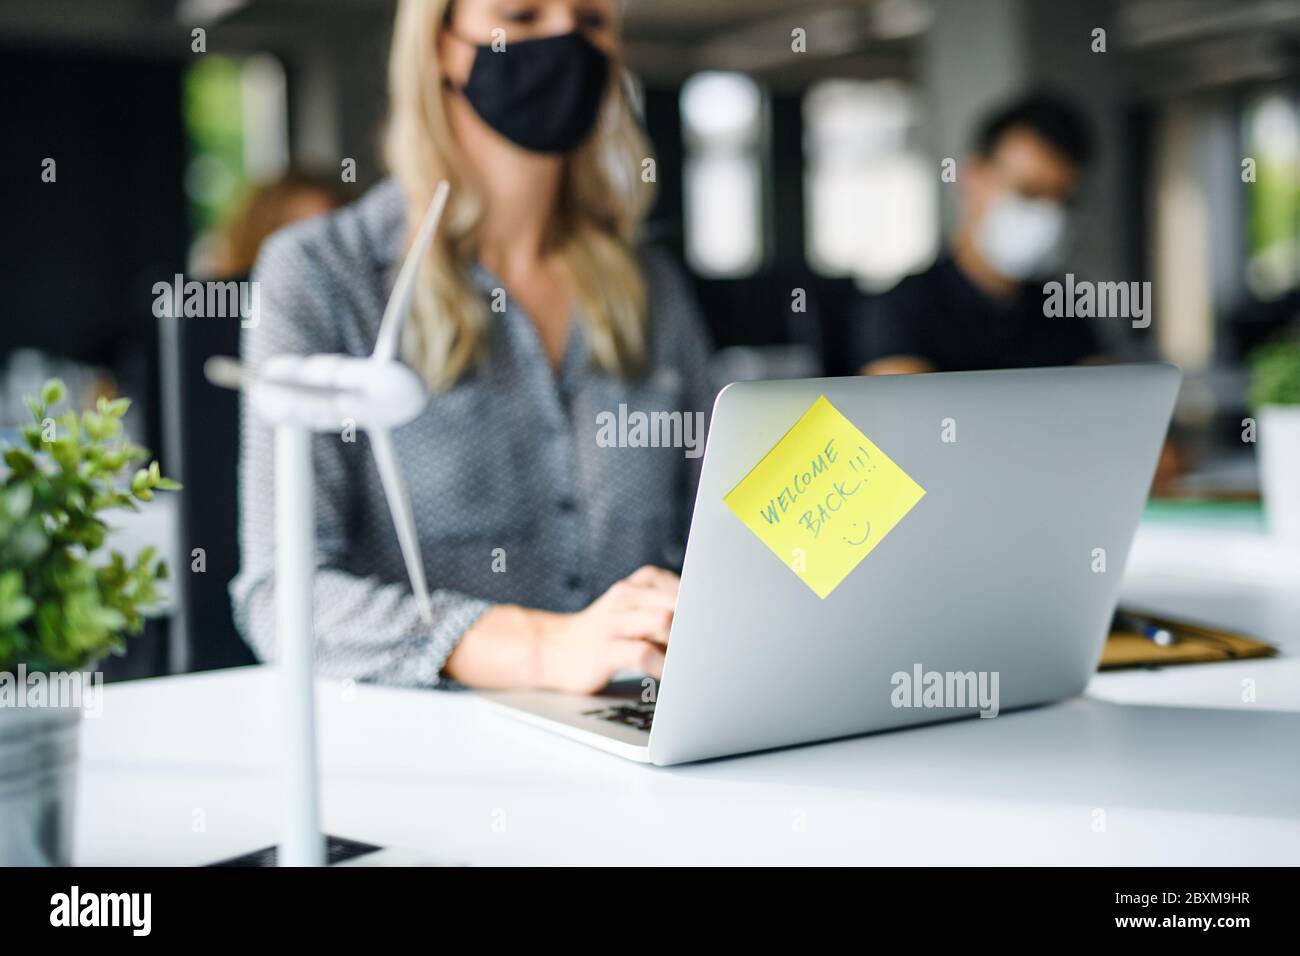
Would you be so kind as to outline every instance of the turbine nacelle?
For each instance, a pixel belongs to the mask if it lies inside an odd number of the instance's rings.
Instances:
[[[427,405],[428,395],[424,382],[414,371],[400,361],[335,354],[299,355],[285,354],[267,359],[248,386],[249,401],[260,416],[271,422],[296,425],[317,432],[338,431],[349,420],[361,429],[395,429],[415,419]]]

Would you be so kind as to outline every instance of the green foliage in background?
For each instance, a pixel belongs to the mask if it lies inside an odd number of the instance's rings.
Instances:
[[[1263,346],[1250,356],[1251,378],[1251,405],[1256,408],[1266,405],[1300,405],[1300,341],[1290,341]]]
[[[238,61],[215,55],[203,55],[184,75],[182,92],[183,112],[189,158],[186,180],[192,230],[197,235],[217,224],[231,203],[246,187],[241,71]]]
[[[143,613],[158,602],[157,585],[168,576],[166,567],[148,547],[131,562],[118,552],[101,553],[109,530],[100,514],[116,507],[138,510],[138,503],[150,501],[157,490],[176,490],[180,485],[161,476],[157,462],[136,470],[128,482],[117,477],[147,460],[149,452],[122,437],[122,420],[130,401],[100,399],[95,411],[51,413],[64,397],[64,384],[54,379],[46,383],[39,398],[26,401],[34,422],[21,429],[25,445],[4,447],[0,489],[0,672],[11,671],[20,663],[39,671],[70,671],[85,668],[108,653],[125,653],[124,633],[138,634],[144,625]]]
[[[1262,157],[1258,162],[1257,179],[1247,190],[1248,242],[1249,254],[1253,256],[1266,251],[1278,243],[1294,243],[1300,235],[1300,187],[1297,183],[1297,165],[1293,162],[1280,162]]]
[[[1300,118],[1294,97],[1283,88],[1275,87],[1249,104],[1245,112],[1244,146],[1247,154],[1256,164],[1254,181],[1243,184],[1246,218],[1248,274],[1253,293],[1271,298],[1300,285],[1300,271],[1295,262],[1300,243],[1300,154],[1293,131]]]

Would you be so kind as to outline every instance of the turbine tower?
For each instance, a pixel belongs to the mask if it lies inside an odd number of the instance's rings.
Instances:
[[[252,410],[275,428],[275,605],[284,748],[285,802],[277,861],[283,866],[317,866],[325,864],[325,846],[320,825],[313,680],[315,527],[311,439],[314,432],[337,432],[347,418],[366,431],[398,537],[399,544],[422,620],[432,626],[431,605],[407,487],[390,432],[416,418],[427,406],[428,392],[421,378],[397,358],[401,330],[408,318],[414,282],[445,207],[449,186],[445,180],[438,185],[384,311],[374,351],[367,357],[333,354],[273,356],[255,370],[246,370],[231,358],[213,357],[205,364],[205,374],[215,385],[246,389]]]

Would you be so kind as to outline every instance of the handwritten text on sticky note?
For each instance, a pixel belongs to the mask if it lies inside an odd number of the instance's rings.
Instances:
[[[723,499],[730,509],[821,598],[828,596],[924,496],[926,491],[821,395],[774,447]]]

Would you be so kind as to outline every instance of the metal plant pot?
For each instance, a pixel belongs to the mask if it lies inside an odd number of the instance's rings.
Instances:
[[[74,820],[78,742],[82,712],[80,707],[4,707],[0,707],[0,866],[66,866],[71,864]]]

